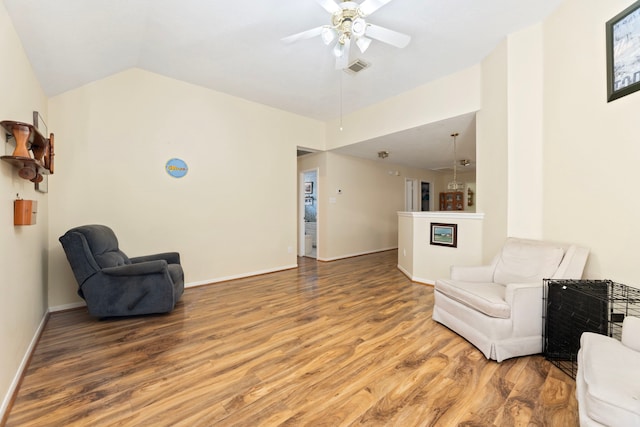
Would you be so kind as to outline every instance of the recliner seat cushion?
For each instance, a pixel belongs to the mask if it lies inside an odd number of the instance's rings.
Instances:
[[[494,282],[501,284],[516,283],[526,283],[537,282],[550,277],[555,273],[563,258],[564,250],[562,247],[546,243],[542,244],[535,242],[528,242],[516,240],[507,241],[500,254],[494,274]]]
[[[505,286],[497,283],[489,283],[467,282],[448,280],[437,280],[435,287],[436,290],[457,301],[465,305],[492,317],[507,319],[511,317],[511,307],[505,302]]]

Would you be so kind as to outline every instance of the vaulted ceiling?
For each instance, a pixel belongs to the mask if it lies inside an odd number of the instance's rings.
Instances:
[[[319,120],[329,120],[414,88],[480,62],[508,34],[543,20],[563,0],[394,0],[374,12],[366,21],[411,35],[411,41],[406,48],[400,49],[375,40],[366,52],[355,57],[370,63],[371,67],[355,75],[336,70],[330,47],[324,45],[319,36],[288,45],[280,41],[283,37],[329,23],[330,15],[314,0],[263,0],[251,2],[208,0],[3,0],[45,93],[50,97],[130,68],[136,67]]]

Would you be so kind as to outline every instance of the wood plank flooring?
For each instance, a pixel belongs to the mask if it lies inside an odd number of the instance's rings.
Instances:
[[[108,320],[92,319],[84,309],[51,314],[5,423],[11,426],[382,426],[578,426],[574,381],[540,356],[516,358],[499,363],[486,360],[478,350],[451,331],[431,320],[433,288],[412,283],[396,269],[396,250],[327,263],[299,257],[299,269],[188,289],[172,314]]]

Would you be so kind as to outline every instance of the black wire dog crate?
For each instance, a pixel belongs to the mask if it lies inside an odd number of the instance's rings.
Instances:
[[[640,317],[640,289],[606,280],[567,280],[545,279],[543,290],[543,353],[546,359],[573,378],[576,378],[577,364],[577,353],[580,347],[580,337],[583,332],[592,332],[621,339],[622,323],[626,316]]]

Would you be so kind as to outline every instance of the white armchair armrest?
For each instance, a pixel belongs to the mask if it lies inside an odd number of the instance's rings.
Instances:
[[[525,336],[542,334],[542,311],[543,283],[541,282],[506,284],[505,299],[507,303],[511,308],[511,313],[513,324],[513,330],[518,334],[522,334]]]

